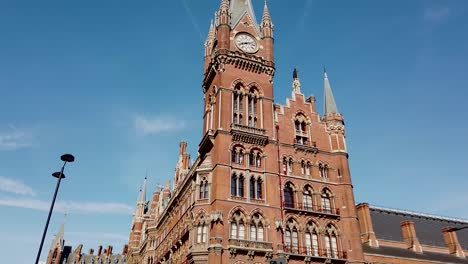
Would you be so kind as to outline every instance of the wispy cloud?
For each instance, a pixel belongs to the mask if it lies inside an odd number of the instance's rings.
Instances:
[[[444,21],[448,18],[449,18],[451,14],[451,10],[450,8],[445,6],[446,7],[425,7],[423,17],[426,21],[434,23],[439,23]]]
[[[305,0],[304,2],[304,6],[302,14],[298,20],[299,29],[301,30],[305,30],[306,26],[307,19],[310,15],[311,14],[314,2],[314,0]]]
[[[176,118],[164,117],[149,118],[141,115],[136,115],[134,119],[136,131],[144,135],[156,134],[161,132],[174,131],[179,130],[185,128],[186,124],[183,120],[180,120]]]
[[[202,42],[204,41],[203,36],[201,32],[200,28],[189,6],[187,2],[187,0],[181,0],[183,6],[188,16],[193,27],[198,34]],[[198,0],[197,1],[198,3]]]
[[[20,181],[1,176],[0,177],[0,191],[24,195],[28,195],[35,196],[36,194],[31,187],[28,186]]]
[[[28,136],[25,132],[19,130],[15,127],[13,125],[9,125],[10,131],[8,132],[0,133],[0,150],[15,150],[17,149],[31,146],[30,138],[29,134]]]
[[[91,213],[104,214],[131,214],[134,209],[130,206],[125,204],[119,203],[107,203],[85,202],[60,201],[55,204],[54,212],[70,213],[78,213],[87,214]],[[0,206],[7,206],[31,209],[44,211],[48,211],[50,206],[50,202],[36,199],[5,198],[0,198]]]

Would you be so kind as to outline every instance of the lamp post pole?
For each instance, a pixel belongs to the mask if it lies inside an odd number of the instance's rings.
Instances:
[[[58,178],[58,179],[55,191],[53,198],[48,215],[45,227],[43,233],[37,256],[35,263],[36,264],[38,264],[41,253],[45,238],[48,228],[51,216],[54,206],[59,188],[61,181],[62,178],[65,178],[64,171],[65,165],[69,162],[73,162],[75,158],[74,157],[73,155],[69,154],[65,154],[61,156],[61,160],[65,162],[64,163],[62,167],[60,172],[56,172],[52,174],[52,176]]]

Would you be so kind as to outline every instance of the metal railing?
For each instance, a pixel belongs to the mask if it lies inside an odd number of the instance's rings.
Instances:
[[[229,245],[238,247],[254,249],[272,249],[273,247],[271,242],[257,241],[248,240],[236,239],[228,239]]]
[[[325,207],[324,207],[317,205],[305,204],[297,202],[284,202],[282,206],[286,209],[292,209],[304,211],[320,213],[339,216],[340,212],[339,208]]]
[[[285,245],[284,248],[284,252],[286,253],[300,255],[305,255],[315,257],[327,258],[342,259],[347,259],[347,254],[345,251],[341,251],[329,249],[319,249],[311,247],[302,247],[290,245]]]

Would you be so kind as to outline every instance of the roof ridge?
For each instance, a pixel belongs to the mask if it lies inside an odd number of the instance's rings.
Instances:
[[[369,208],[372,209],[391,212],[396,213],[410,215],[422,217],[432,218],[434,219],[447,221],[460,222],[458,223],[468,224],[468,219],[458,218],[454,217],[450,217],[437,215],[425,213],[399,209],[384,207],[372,205],[369,205]]]

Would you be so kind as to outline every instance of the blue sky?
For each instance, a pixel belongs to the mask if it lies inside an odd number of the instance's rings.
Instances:
[[[56,182],[49,174],[61,168],[60,155],[69,151],[76,156],[76,162],[68,165],[45,244],[47,250],[66,212],[65,240],[72,245],[85,244],[85,250],[110,243],[118,253],[127,239],[138,189],[145,175],[149,177],[149,192],[173,177],[180,140],[188,140],[190,153],[195,157],[202,130],[202,99],[203,41],[219,1],[197,0],[155,1],[4,1],[0,2],[0,213],[2,217],[0,228],[0,254],[4,263],[30,263],[34,260]],[[274,86],[276,103],[284,103],[291,90],[291,77],[294,66],[299,68],[303,93],[318,97],[318,109],[322,109],[323,88],[322,67],[326,65],[339,109],[345,116],[351,170],[357,201],[383,206],[464,218],[468,218],[468,169],[467,164],[468,130],[466,101],[468,97],[468,4],[465,0],[435,1],[428,0],[396,1],[287,1],[271,0],[269,4],[275,28],[275,53],[277,69]],[[261,15],[263,0],[253,0],[258,19]]]

